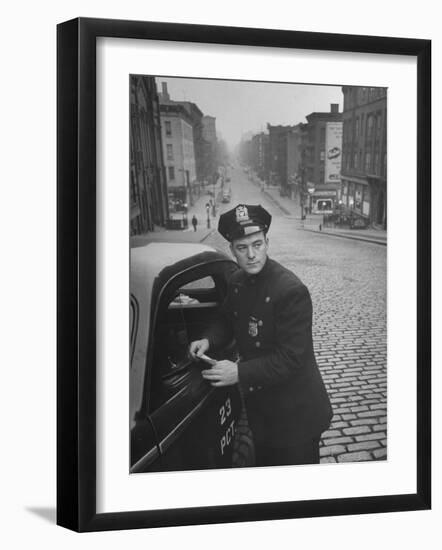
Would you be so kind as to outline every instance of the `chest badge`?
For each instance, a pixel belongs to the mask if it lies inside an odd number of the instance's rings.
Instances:
[[[250,336],[254,338],[258,336],[258,320],[254,317],[250,316],[249,318],[248,333]]]

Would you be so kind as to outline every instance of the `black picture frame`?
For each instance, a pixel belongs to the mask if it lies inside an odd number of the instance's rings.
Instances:
[[[430,509],[431,503],[431,321],[430,260],[431,240],[431,40],[334,34],[117,20],[79,18],[57,25],[57,57],[57,162],[58,197],[57,202],[57,278],[58,351],[57,356],[57,524],[76,531],[91,531],[326,516]],[[416,493],[368,497],[234,505],[108,513],[96,512],[96,253],[96,220],[96,41],[97,37],[107,37],[301,49],[414,56],[417,61],[417,349],[416,365],[417,385],[417,450]]]

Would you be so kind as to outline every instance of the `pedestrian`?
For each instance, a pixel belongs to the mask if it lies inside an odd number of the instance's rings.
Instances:
[[[329,427],[332,415],[331,405],[319,370],[315,360],[312,339],[312,303],[308,289],[294,273],[268,257],[269,240],[267,234],[271,221],[271,215],[260,205],[239,205],[220,216],[218,230],[230,243],[230,249],[239,266],[229,281],[226,298],[223,304],[221,319],[207,328],[200,339],[192,342],[189,348],[191,356],[195,358],[221,347],[235,338],[239,353],[239,361],[220,360],[212,368],[203,370],[202,375],[213,387],[220,387],[238,384],[244,397],[247,416],[254,440],[257,466],[319,463],[319,442],[321,433]]]
[[[191,221],[192,224],[194,229],[194,233],[195,231],[196,233],[198,221],[196,215],[194,214]]]

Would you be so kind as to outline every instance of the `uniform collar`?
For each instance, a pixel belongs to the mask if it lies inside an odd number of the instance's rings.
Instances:
[[[265,280],[270,268],[270,263],[271,261],[269,257],[267,257],[266,261],[263,267],[259,273],[255,275],[249,275],[245,272],[245,280],[246,284],[251,285],[253,285],[261,281]]]

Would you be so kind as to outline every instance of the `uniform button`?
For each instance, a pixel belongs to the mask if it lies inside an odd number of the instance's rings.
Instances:
[[[263,321],[261,320],[259,320],[258,324],[259,326],[263,326]]]
[[[265,302],[268,303],[270,302],[270,297],[268,296],[265,298]]]
[[[261,390],[262,388],[262,386],[258,386],[257,389],[257,390]]]
[[[238,318],[238,312],[236,311],[234,311],[233,314],[235,318]]]
[[[234,290],[235,294],[239,294],[237,293],[239,292],[237,287],[236,286]]]
[[[255,345],[258,349],[261,345],[261,344],[258,340],[255,344]]]
[[[254,391],[254,387],[252,386],[250,386],[249,389],[250,392],[253,392]]]

